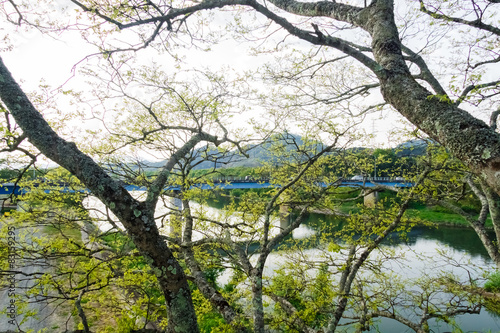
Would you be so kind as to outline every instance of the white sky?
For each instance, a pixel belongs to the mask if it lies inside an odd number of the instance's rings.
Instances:
[[[72,76],[72,69],[75,64],[86,56],[92,50],[86,44],[81,43],[77,34],[73,40],[65,38],[66,41],[56,40],[37,31],[32,31],[28,33],[24,32],[17,33],[13,35],[14,43],[14,47],[12,51],[3,52],[1,56],[14,77],[18,81],[24,81],[22,84],[25,89],[36,90],[41,79],[44,79],[51,84],[55,86],[61,85]]]
[[[94,48],[83,42],[77,32],[67,32],[60,38],[63,40],[56,40],[35,31],[29,32],[15,32],[12,36],[14,43],[14,50],[0,54],[15,78],[19,81],[23,81],[22,85],[27,91],[36,90],[41,79],[43,79],[55,88],[68,81],[67,86],[79,86],[79,80],[83,79],[78,76],[74,77],[73,67],[86,56],[94,52]],[[215,67],[230,63],[233,67],[239,69],[255,68],[257,64],[262,63],[262,55],[258,58],[248,56],[247,48],[252,44],[239,44],[235,42],[227,42],[214,47],[214,51],[210,54],[192,51],[189,55],[189,61],[199,66],[203,65]],[[407,126],[406,122],[394,112],[386,111],[367,117],[364,128],[367,132],[375,134],[375,139],[362,143],[388,147],[396,145],[402,139],[396,139],[399,135],[389,135],[390,131],[401,129]],[[288,38],[286,42],[294,44],[293,38]],[[143,53],[147,59],[149,51]]]

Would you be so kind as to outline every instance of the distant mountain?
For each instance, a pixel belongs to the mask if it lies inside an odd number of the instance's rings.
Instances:
[[[303,145],[304,141],[301,136],[289,133],[283,133],[272,137],[259,144],[250,145],[246,147],[246,151],[249,156],[248,158],[242,155],[236,150],[223,154],[215,147],[206,147],[199,148],[193,152],[194,159],[192,163],[194,170],[216,168],[243,167],[257,167],[261,166],[263,162],[272,162],[278,159],[272,154],[271,149],[273,144],[283,144],[286,151],[291,151]],[[393,149],[398,157],[413,157],[425,154],[428,145],[428,141],[420,139],[403,142]],[[143,170],[156,170],[165,165],[166,160],[156,162],[143,161]],[[371,148],[359,147],[347,148],[350,153],[360,153],[365,150],[371,150]],[[310,150],[320,151],[326,146],[322,143],[318,142],[310,146]]]
[[[414,139],[416,140],[411,140],[400,144],[394,149],[397,157],[413,157],[420,156],[425,154],[430,140],[418,139]]]
[[[283,144],[286,151],[292,151],[304,145],[304,141],[301,136],[289,133],[283,133],[275,135],[259,144],[255,144],[245,147],[248,158],[239,153],[237,150],[234,150],[224,156],[214,149],[212,153],[205,148],[195,153],[200,154],[199,161],[192,162],[197,165],[193,169],[221,168],[234,167],[257,167],[261,166],[263,162],[269,162],[278,161],[271,151],[272,146],[276,144]],[[310,145],[309,149],[317,150],[322,149],[324,145],[320,143]]]
[[[295,150],[297,146],[299,147],[305,144],[301,136],[289,133],[283,133],[275,135],[259,144],[255,144],[245,147],[248,158],[239,153],[236,149],[232,151],[223,154],[215,147],[203,147],[196,149],[193,153],[194,159],[192,163],[194,170],[214,168],[243,167],[257,167],[261,166],[263,162],[271,162],[278,159],[271,153],[271,147],[275,144],[282,144],[287,151]],[[152,170],[157,169],[165,165],[166,160],[154,162],[143,161],[143,170]],[[319,142],[311,145],[310,149],[318,150],[323,149],[324,145]]]

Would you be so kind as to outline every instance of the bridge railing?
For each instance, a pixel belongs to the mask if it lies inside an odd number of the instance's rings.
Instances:
[[[345,181],[361,181],[380,182],[405,182],[409,181],[407,180],[403,177],[375,177],[359,176],[355,176],[351,178],[343,178],[340,180]]]
[[[411,186],[411,182],[401,177],[358,177],[356,176],[351,178],[340,178],[334,183],[340,185],[345,184],[358,186],[364,183],[390,182],[391,183],[399,183],[403,186]],[[270,179],[265,177],[261,178],[256,178],[249,176],[243,177],[228,177],[213,179],[213,184],[238,183],[269,183]],[[0,184],[0,195],[9,196],[13,191],[15,195],[20,195],[25,191],[29,190],[29,187],[21,187],[12,183],[6,183],[4,184]],[[72,189],[67,187],[65,183],[51,183],[51,190],[55,190],[57,189],[70,192],[75,191]],[[138,185],[133,185],[122,183],[123,186],[129,187],[129,190],[145,190],[145,187]],[[89,191],[86,189],[81,189],[78,191]],[[45,190],[49,192],[49,189]]]
[[[244,176],[246,177],[229,177],[217,178],[213,179],[214,184],[215,183],[223,183],[227,182],[236,183],[255,183],[268,182],[271,180],[268,178],[256,178],[248,176]]]
[[[405,178],[401,177],[371,177],[355,176],[350,178],[339,178],[338,181],[341,182],[348,182],[352,181],[359,182],[363,181],[370,182],[409,182]],[[230,176],[225,177],[212,179],[214,183],[223,183],[227,182],[236,183],[265,183],[270,181],[270,179],[265,177],[261,178],[257,178],[249,176],[242,177]]]

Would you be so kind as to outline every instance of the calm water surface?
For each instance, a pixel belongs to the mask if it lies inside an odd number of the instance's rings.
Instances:
[[[403,238],[396,234],[391,235],[384,243],[383,248],[392,249],[397,253],[404,255],[405,260],[397,263],[388,263],[386,269],[390,270],[404,278],[417,278],[434,276],[443,272],[451,272],[465,279],[470,277],[481,279],[485,271],[494,271],[495,267],[473,229],[442,226],[438,228],[434,227],[416,226]],[[463,332],[500,332],[500,317],[483,308],[480,314],[467,314],[458,316],[454,318],[457,324]],[[293,239],[305,239],[320,232],[324,226],[329,226],[331,230],[339,230],[342,226],[335,217],[316,214],[311,214],[306,222],[299,228],[293,231]],[[377,322],[377,326],[369,332],[386,332],[390,333],[409,332],[415,332],[406,326],[390,319],[382,319]],[[270,276],[283,262],[283,256],[278,252],[270,255],[267,264],[265,275]],[[454,331],[452,326],[441,321],[431,320],[431,332],[450,332]],[[304,251],[314,258],[316,249],[312,248]],[[211,203],[215,213],[222,205]],[[354,332],[353,328],[346,327],[339,331]],[[418,318],[410,316],[417,323]],[[377,252],[373,252],[372,256],[378,256]],[[228,277],[223,275],[221,282]],[[450,265],[450,261],[456,264]]]
[[[405,257],[404,262],[399,263],[386,264],[385,269],[390,270],[404,278],[416,278],[424,276],[431,276],[442,271],[451,272],[466,279],[470,275],[474,278],[481,277],[484,271],[494,271],[494,267],[476,234],[471,229],[447,227],[443,226],[438,228],[424,227],[416,227],[403,239],[397,235],[393,235],[387,239],[383,245],[385,249],[391,249]],[[500,332],[500,317],[483,309],[480,314],[470,314],[454,317],[457,323],[463,332]],[[305,239],[321,232],[326,225],[331,230],[338,230],[342,225],[334,217],[312,214],[304,224],[293,232],[293,239]],[[386,332],[390,333],[411,332],[414,331],[393,320],[385,319],[378,322],[378,327],[370,332]],[[268,259],[265,274],[269,276],[273,275],[275,270],[284,260],[283,256],[279,251],[271,254]],[[223,205],[219,202],[211,202],[203,208],[213,215],[222,214]],[[453,332],[453,327],[441,322],[433,322],[431,332]],[[320,251],[312,247],[303,252],[313,257]],[[232,272],[226,271],[220,278],[221,283],[226,282]],[[452,266],[441,257],[443,252],[449,259],[457,264]],[[352,332],[353,328],[345,328],[345,332]],[[375,251],[372,256],[380,255]],[[417,317],[412,320],[417,321]],[[464,265],[468,267],[459,267]]]

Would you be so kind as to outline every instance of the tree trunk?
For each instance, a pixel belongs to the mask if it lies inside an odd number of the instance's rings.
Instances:
[[[489,186],[483,186],[483,189],[488,202],[488,206],[490,214],[496,237],[496,244],[500,244],[500,199],[499,195],[492,190]],[[500,270],[500,263],[497,264]]]
[[[395,24],[393,1],[389,0],[378,0],[373,2],[364,27],[372,36],[372,47],[374,56],[380,67],[376,74],[379,79],[384,99],[389,103],[414,125],[447,148],[450,152],[484,180],[496,193],[500,195],[500,135],[485,123],[459,108],[442,96],[435,96],[416,81],[412,76],[403,58],[398,30]]]
[[[495,244],[490,238],[487,232],[485,227],[477,221],[469,222],[472,227],[480,239],[483,245],[487,251],[490,257],[495,263],[498,269],[500,269],[500,253],[497,246]]]
[[[57,135],[34,107],[9,72],[0,57],[0,98],[30,141],[41,153],[69,171],[74,175],[117,216],[124,226],[139,251],[145,258],[150,260],[157,273],[159,283],[167,304],[168,318],[168,332],[198,332],[197,321],[186,276],[170,249],[161,238],[153,217],[154,211],[145,209],[145,205],[136,200],[121,186],[104,172],[91,158],[80,151],[74,143],[65,141]]]
[[[428,91],[421,86],[409,75],[390,73],[389,77],[381,82],[383,97],[394,106],[405,117],[425,133],[448,149],[454,156],[462,161],[473,172],[481,177],[496,193],[500,193],[500,135],[492,130],[487,124],[473,117],[468,113],[447,102],[440,102]]]
[[[188,247],[182,250],[183,252],[186,264],[190,271],[195,283],[200,291],[207,300],[209,300],[212,305],[223,317],[227,323],[233,324],[237,316],[237,314],[227,301],[206,279],[195,258],[194,252],[192,247]],[[185,218],[184,242],[191,242],[192,238],[193,218],[191,213],[189,200],[184,200],[183,203]],[[237,332],[245,332],[246,330],[242,327],[235,327]]]
[[[254,333],[265,333],[264,320],[263,300],[262,285],[262,270],[253,269],[251,280],[252,286],[252,300],[254,323]]]

